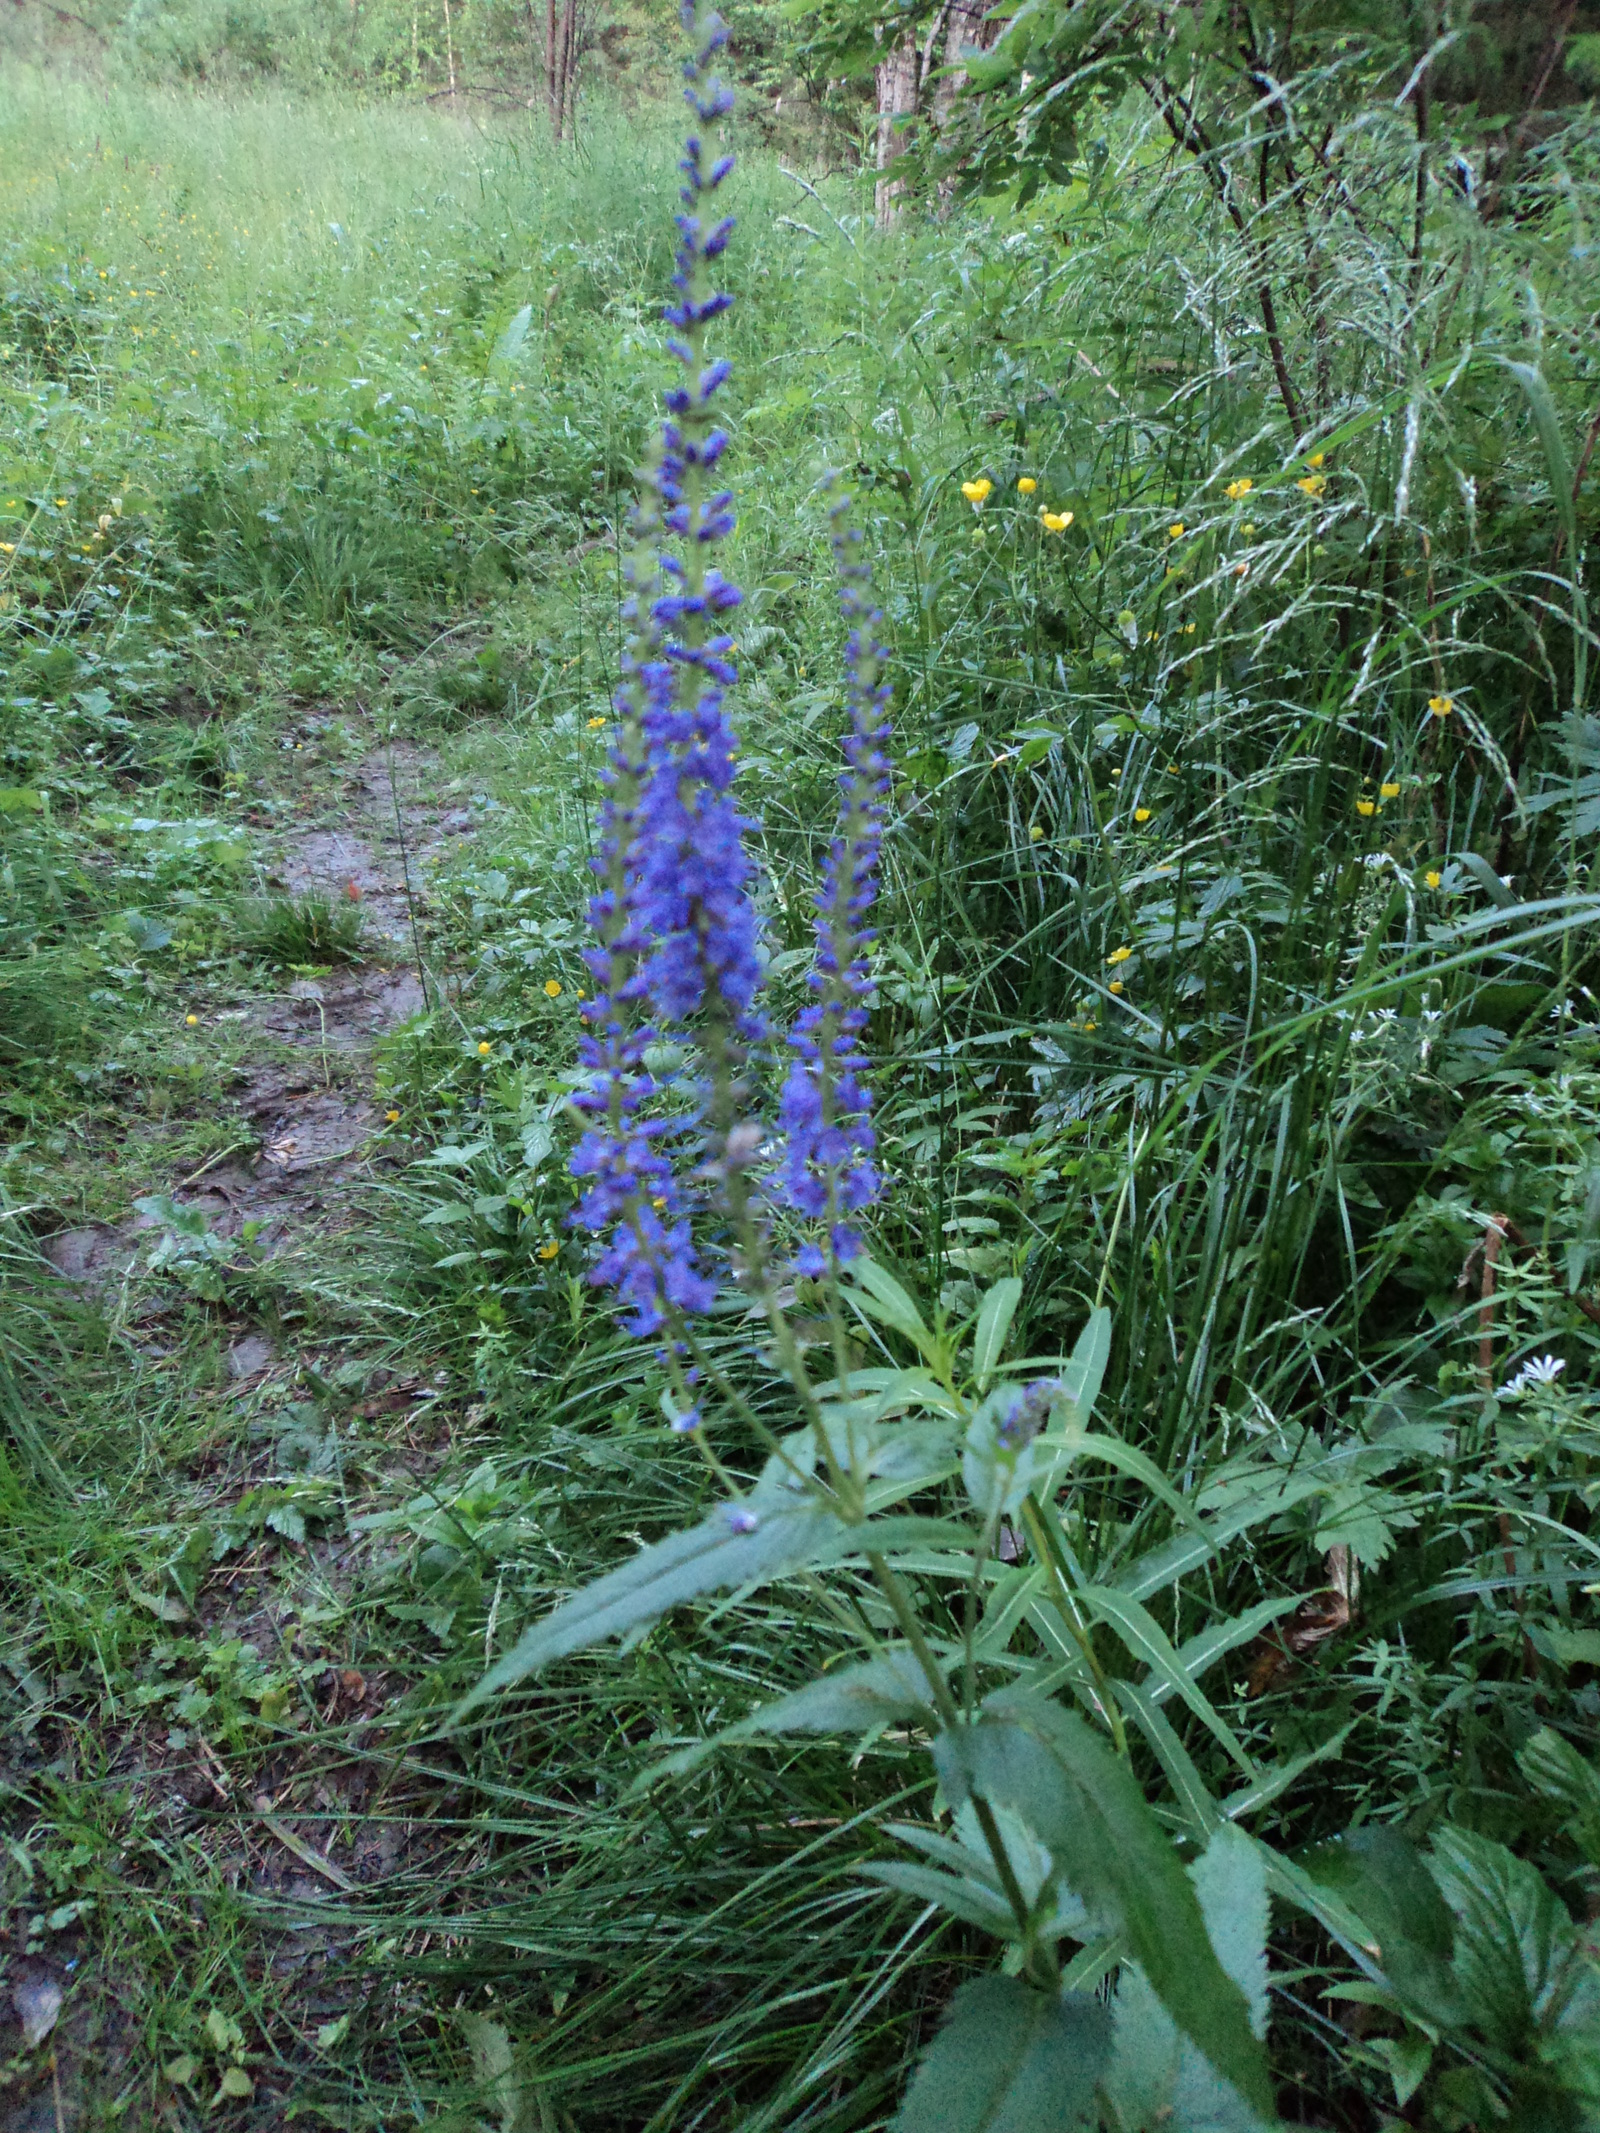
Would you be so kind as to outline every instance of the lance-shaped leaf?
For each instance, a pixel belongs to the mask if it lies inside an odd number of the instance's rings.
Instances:
[[[854,1736],[901,1719],[918,1719],[933,1725],[930,1684],[908,1647],[888,1648],[867,1661],[838,1668],[792,1692],[763,1705],[743,1719],[673,1754],[640,1777],[632,1791],[644,1790],[663,1778],[685,1774],[710,1757],[718,1748],[751,1740],[801,1734]]]
[[[1259,1774],[1237,1735],[1195,1683],[1169,1639],[1147,1610],[1129,1595],[1100,1587],[1083,1587],[1079,1596],[1100,1619],[1112,1627],[1130,1652],[1149,1667],[1153,1683],[1181,1698],[1236,1762],[1247,1780],[1254,1781]]]
[[[568,1654],[651,1623],[678,1603],[711,1592],[761,1584],[814,1563],[855,1530],[817,1498],[802,1495],[788,1504],[763,1504],[754,1496],[747,1504],[723,1505],[698,1525],[645,1548],[630,1561],[578,1592],[525,1632],[511,1652],[490,1670],[456,1710],[455,1723],[489,1697]]]
[[[986,1294],[978,1313],[973,1339],[972,1371],[974,1384],[980,1394],[985,1392],[999,1362],[1022,1292],[1023,1283],[1016,1276],[1008,1276],[994,1284]]]
[[[1064,1877],[1103,1927],[1121,1932],[1164,2007],[1217,2073],[1264,2119],[1274,2116],[1271,2083],[1244,1997],[1220,1965],[1206,1931],[1194,1889],[1129,1769],[1086,1724],[1056,1705],[994,1697],[977,1725],[941,1735],[933,1751],[947,1795],[957,1801],[974,1794],[1020,1814],[1048,1847]]]
[[[1015,1979],[992,1975],[974,1980],[957,1993],[945,2021],[927,2051],[894,2124],[896,2133],[1068,2133],[1092,2106],[1095,2085],[1107,2059],[1111,2028],[1105,2009],[1089,1993],[1062,1997],[1033,1990]]]

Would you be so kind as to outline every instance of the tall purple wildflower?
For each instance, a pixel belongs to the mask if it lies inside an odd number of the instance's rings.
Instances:
[[[861,1039],[873,993],[867,954],[875,935],[864,923],[876,899],[878,860],[889,781],[886,658],[861,530],[848,521],[849,500],[840,496],[831,507],[833,547],[843,587],[841,605],[850,627],[846,650],[848,724],[838,830],[829,852],[818,902],[816,959],[809,980],[813,996],[789,1035],[793,1058],[779,1105],[785,1148],[776,1191],[797,1213],[826,1224],[827,1255],[815,1241],[803,1245],[796,1262],[799,1273],[822,1275],[829,1259],[847,1260],[859,1250],[859,1239],[846,1218],[874,1200],[880,1187]]]
[[[714,286],[713,264],[725,249],[734,224],[713,210],[734,158],[720,152],[716,133],[734,100],[712,69],[728,33],[715,11],[686,0],[683,20],[693,46],[684,74],[692,121],[684,155],[674,300],[665,312],[683,379],[665,394],[665,415],[633,520],[634,558],[629,574],[630,641],[618,697],[619,733],[607,770],[588,964],[596,985],[581,1056],[591,1080],[576,1103],[589,1122],[571,1161],[574,1175],[590,1181],[573,1219],[607,1239],[592,1278],[616,1286],[632,1307],[630,1331],[654,1334],[672,1314],[707,1310],[715,1290],[691,1235],[692,1199],[672,1158],[689,1136],[709,1129],[715,1149],[731,1121],[734,1083],[743,1052],[763,1031],[755,1000],[762,977],[744,820],[733,798],[736,749],[723,698],[737,678],[726,621],[742,597],[711,559],[734,525],[731,492],[716,487],[715,472],[729,441],[715,410],[730,365],[707,357],[707,330],[733,300]],[[711,1069],[701,1082],[664,1088],[647,1069],[647,1054],[663,1033],[692,1024]]]

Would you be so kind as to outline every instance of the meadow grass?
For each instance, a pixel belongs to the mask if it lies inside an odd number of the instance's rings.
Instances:
[[[703,1508],[714,1488],[687,1446],[663,1448],[657,1367],[617,1337],[561,1224],[587,864],[618,645],[616,532],[658,391],[676,140],[671,111],[596,112],[571,157],[513,128],[387,105],[171,95],[17,75],[3,87],[3,411],[5,1280],[0,1370],[13,1697],[10,1902],[40,1951],[77,1950],[100,2034],[69,2039],[92,2109],[195,2123],[236,2058],[256,2085],[240,2119],[593,2127],[876,2127],[956,1979],[988,1961],[984,1937],[860,1879],[890,1820],[933,1819],[928,1764],[913,1742],[729,1750],[675,1790],[630,1791],[648,1763],[805,1679],[881,1609],[866,1581],[806,1582],[672,1618],[621,1657],[572,1662],[454,1735],[442,1715],[551,1600]],[[1378,148],[1365,227],[1329,226],[1296,352],[1329,378],[1316,434],[1285,436],[1238,252],[1215,207],[1129,123],[1104,169],[1032,205],[870,229],[860,180],[796,181],[748,154],[734,257],[743,786],[760,828],[775,999],[797,1001],[839,726],[838,625],[817,474],[840,465],[857,488],[894,640],[899,768],[873,1034],[890,1193],[873,1243],[953,1318],[1000,1274],[1023,1278],[1018,1352],[1056,1356],[1102,1297],[1117,1327],[1104,1413],[1196,1497],[1244,1445],[1293,1465],[1307,1429],[1350,1473],[1165,1600],[1170,1640],[1325,1591],[1335,1548],[1365,1573],[1364,1621],[1296,1655],[1243,1644],[1210,1691],[1252,1754],[1321,1761],[1254,1824],[1285,1847],[1373,1819],[1464,1824],[1517,1845],[1578,1901],[1587,1883],[1515,1753],[1549,1715],[1592,1753],[1586,1473],[1593,1429],[1594,1071],[1588,645],[1574,476],[1594,381],[1581,243],[1592,147],[1575,132],[1529,216],[1492,228],[1440,198],[1420,296],[1397,295],[1411,230]],[[354,1237],[307,1232],[265,1265],[236,1254],[212,1295],[198,1260],[77,1299],[37,1255],[49,1234],[173,1186],[226,1145],[235,1050],[208,1017],[275,986],[271,961],[329,962],[305,927],[240,933],[261,850],[388,728],[434,749],[438,785],[479,827],[429,883],[425,952],[450,981],[434,1012],[379,1046],[374,1090],[400,1116]],[[1286,1928],[1276,2030],[1284,2108],[1313,2123],[1374,2123],[1388,2076],[1337,2027],[1329,1949]],[[1082,1487],[1084,1576],[1163,1533],[1163,1506],[1117,1480]],[[245,1328],[269,1329],[280,1364],[239,1393],[226,1351]],[[1528,1400],[1492,1397],[1523,1359],[1552,1351],[1566,1374]],[[769,1399],[735,1327],[717,1338]]]

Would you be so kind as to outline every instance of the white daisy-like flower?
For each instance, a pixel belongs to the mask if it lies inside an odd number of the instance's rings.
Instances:
[[[1533,1387],[1553,1385],[1565,1369],[1565,1361],[1548,1354],[1529,1359],[1499,1391],[1497,1396],[1502,1399],[1518,1397]]]

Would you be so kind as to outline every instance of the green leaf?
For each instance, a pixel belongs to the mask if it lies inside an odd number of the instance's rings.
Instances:
[[[1577,550],[1578,536],[1572,474],[1559,419],[1549,388],[1538,367],[1497,355],[1493,359],[1509,372],[1521,387],[1529,403],[1545,457],[1551,497],[1566,534],[1570,554]]]
[[[1102,1927],[1120,1930],[1167,2011],[1213,2067],[1265,2118],[1273,2114],[1271,2083],[1244,1997],[1220,1964],[1207,1936],[1195,1891],[1127,1765],[1077,1716],[1041,1699],[994,1697],[977,1725],[938,1737],[934,1753],[947,1796],[957,1801],[973,1793],[1022,1816],[1049,1849],[1060,1871]]]
[[[935,1904],[952,1916],[1002,1940],[1017,1938],[1017,1923],[1005,1898],[971,1877],[959,1876],[907,1861],[875,1861],[864,1864],[858,1871],[867,1879],[924,1902]]]
[[[508,2033],[503,2026],[475,2013],[462,2013],[458,2018],[470,2052],[474,2077],[487,2100],[499,2111],[500,2133],[530,2133],[536,2118],[534,2093],[517,2075],[513,2050]]]
[[[44,795],[38,790],[25,787],[0,787],[0,816],[19,816],[26,813],[43,811],[45,804]]]
[[[1119,1702],[1145,1735],[1166,1774],[1189,1825],[1189,1834],[1197,1841],[1207,1841],[1223,1820],[1221,1811],[1180,1739],[1146,1687],[1120,1680],[1113,1685]]]
[[[637,1779],[632,1791],[644,1790],[664,1777],[681,1775],[708,1759],[718,1748],[748,1740],[802,1734],[855,1736],[900,1719],[933,1720],[928,1682],[909,1647],[892,1647],[866,1661],[838,1668],[797,1690],[763,1705],[744,1719],[670,1756]]]
[[[985,1295],[978,1314],[974,1335],[972,1368],[974,1384],[980,1394],[986,1391],[1004,1348],[1022,1293],[1023,1283],[1015,1276],[997,1281]]]
[[[1233,1758],[1247,1779],[1254,1780],[1259,1773],[1237,1736],[1190,1677],[1169,1639],[1141,1603],[1126,1594],[1098,1587],[1083,1588],[1079,1596],[1104,1621],[1113,1627],[1127,1649],[1150,1669],[1151,1679],[1143,1685],[1148,1688],[1157,1684],[1179,1697]]]
[[[699,1525],[644,1548],[633,1559],[580,1591],[526,1631],[515,1646],[456,1708],[455,1723],[488,1698],[570,1653],[648,1625],[680,1602],[715,1591],[763,1583],[809,1565],[825,1556],[829,1544],[854,1539],[862,1529],[848,1527],[833,1511],[809,1496],[786,1506],[759,1501],[759,1493],[746,1505],[720,1507]]]
[[[1116,2056],[1103,2090],[1115,2124],[1162,2128],[1169,2133],[1258,2133],[1263,2119],[1178,2031],[1138,1964],[1125,1965],[1114,2004]],[[1242,1832],[1220,1828],[1189,1872],[1211,1943],[1225,1971],[1246,1998],[1253,2034],[1264,2040],[1267,2023],[1267,1972],[1265,1946],[1269,1917],[1263,1864],[1259,1848]]]
[[[1033,1990],[1014,1979],[993,1975],[973,1980],[957,1993],[941,2028],[925,2054],[894,2124],[898,2133],[1068,2133],[1087,2116],[1109,2048],[1110,2026],[1106,2010],[1089,1994],[1058,1998]]]
[[[1563,1828],[1592,1864],[1600,1865],[1600,1773],[1562,1736],[1547,1726],[1535,1733],[1517,1754],[1517,1762],[1528,1782],[1545,1797],[1559,1804],[1566,1812]]]
[[[852,1302],[868,1316],[901,1333],[912,1342],[931,1363],[938,1355],[938,1344],[925,1324],[911,1295],[887,1270],[870,1258],[863,1256],[852,1261],[848,1270],[853,1286],[846,1292]]]
[[[533,314],[532,303],[521,306],[495,344],[492,361],[497,365],[510,365],[516,360],[526,342]]]
[[[1569,1915],[1534,1867],[1496,1842],[1461,1828],[1446,1828],[1434,1837],[1429,1865],[1456,1924],[1453,1972],[1469,2015],[1490,2043],[1511,2054],[1525,2049],[1537,2031],[1554,2026],[1581,1977],[1577,1934]]]
[[[1099,1305],[1092,1311],[1077,1341],[1062,1377],[1059,1401],[1068,1411],[1066,1418],[1069,1428],[1086,1429],[1099,1394],[1110,1355],[1112,1319],[1109,1309]]]
[[[1399,2000],[1431,2024],[1454,2027],[1462,2020],[1462,2002],[1449,1966],[1456,1932],[1451,1914],[1419,1854],[1395,1830],[1378,1824],[1355,1831],[1332,1843],[1313,1848],[1298,1864],[1313,1883],[1334,1893],[1361,1924],[1358,1951],[1387,1978]]]
[[[230,2066],[221,2075],[217,2091],[212,2100],[212,2109],[223,2100],[247,2100],[254,2092],[253,2078],[241,2066]]]
[[[1534,1623],[1529,1629],[1529,1638],[1541,1655],[1564,1668],[1580,1665],[1600,1666],[1600,1630],[1547,1628]]]

